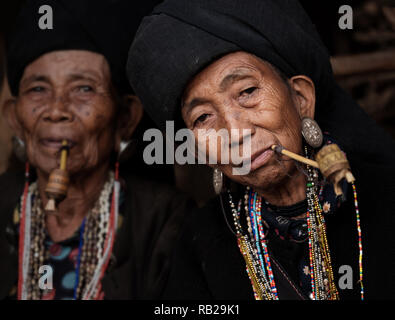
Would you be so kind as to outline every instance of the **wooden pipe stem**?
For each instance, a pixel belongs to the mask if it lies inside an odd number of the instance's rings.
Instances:
[[[274,151],[282,154],[290,158],[303,163],[319,169],[319,166],[317,162],[313,160],[309,159],[308,159],[297,154],[287,150],[282,147],[276,145],[272,145],[271,148]]]
[[[67,151],[64,147],[61,152],[60,169],[62,170],[66,170],[67,153]],[[63,140],[62,145],[63,146],[67,146],[67,140]]]

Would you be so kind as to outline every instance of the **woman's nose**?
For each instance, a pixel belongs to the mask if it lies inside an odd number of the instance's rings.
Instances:
[[[72,113],[70,110],[68,101],[61,97],[57,97],[53,99],[53,100],[48,106],[48,108],[45,113],[44,116],[44,120],[48,121],[57,122],[68,122],[73,121],[74,118]]]
[[[255,132],[255,128],[251,121],[250,121],[248,116],[247,111],[243,110],[238,111],[234,111],[224,112],[223,120],[223,124],[227,131],[230,138],[230,145],[237,144],[242,144],[246,137],[251,137]]]

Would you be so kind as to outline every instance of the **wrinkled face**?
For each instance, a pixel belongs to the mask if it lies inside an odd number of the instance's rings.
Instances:
[[[26,67],[22,78],[20,82],[19,95],[16,101],[16,115],[20,128],[20,136],[25,141],[28,159],[32,165],[46,173],[59,166],[59,149],[64,138],[69,142],[70,150],[67,166],[68,171],[73,174],[91,170],[109,160],[115,141],[115,123],[116,107],[110,92],[111,79],[109,66],[104,56],[93,52],[77,50],[51,52],[41,56]]]
[[[182,105],[182,116],[188,128],[192,130],[199,145],[207,146],[206,154],[210,153],[209,142],[210,134],[202,137],[198,133],[199,129],[213,129],[217,130],[225,129],[229,132],[233,129],[249,129],[251,134],[251,171],[245,175],[234,175],[232,168],[237,167],[230,156],[230,164],[221,164],[221,152],[217,149],[218,168],[234,181],[257,188],[266,189],[275,186],[288,176],[296,169],[293,161],[282,161],[270,148],[274,144],[279,144],[296,153],[300,153],[302,144],[301,131],[301,120],[292,90],[279,75],[269,64],[250,54],[243,52],[236,52],[225,56],[214,62],[192,79],[184,93]],[[247,141],[241,130],[239,135],[234,139],[229,139],[229,151],[236,147],[241,155],[243,142]]]

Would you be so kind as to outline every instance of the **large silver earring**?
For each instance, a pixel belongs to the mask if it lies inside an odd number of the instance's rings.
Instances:
[[[316,148],[320,147],[322,145],[323,139],[323,135],[321,130],[317,122],[311,118],[307,117],[303,117],[301,125],[302,125],[302,134],[305,140],[311,147]]]
[[[119,152],[119,156],[124,152],[131,142],[130,140],[128,141],[123,141],[123,139],[120,143]]]
[[[20,137],[14,136],[12,138],[12,145],[15,156],[22,162],[26,162],[27,161],[26,148],[24,141],[19,138]]]
[[[127,140],[129,141],[122,140],[120,143],[118,155],[118,161],[121,163],[127,161],[132,155],[134,151],[133,144],[133,140]]]
[[[223,184],[223,173],[217,168],[215,168],[213,172],[213,184],[214,190],[217,195],[221,193],[222,192]]]

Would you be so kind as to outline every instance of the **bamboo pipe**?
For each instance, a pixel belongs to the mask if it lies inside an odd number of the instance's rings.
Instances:
[[[60,167],[61,170],[66,170],[67,153],[67,149],[65,148],[63,148],[61,152],[61,156]],[[67,140],[63,140],[62,145],[63,147],[67,147],[67,144],[68,146]]]
[[[318,162],[314,161],[315,160],[308,159],[292,152],[287,150],[280,146],[276,145],[272,145],[271,148],[274,151],[278,153],[280,153],[289,157],[290,158],[303,163],[319,169],[319,167]]]
[[[328,144],[320,149],[316,156],[316,161],[310,160],[283,148],[282,146],[272,145],[271,149],[276,152],[287,156],[297,161],[301,162],[319,169],[324,177],[333,184],[334,189],[336,196],[341,196],[343,192],[341,185],[341,181],[345,178],[349,184],[355,181],[355,179],[350,170],[349,164],[344,154],[336,144]]]

